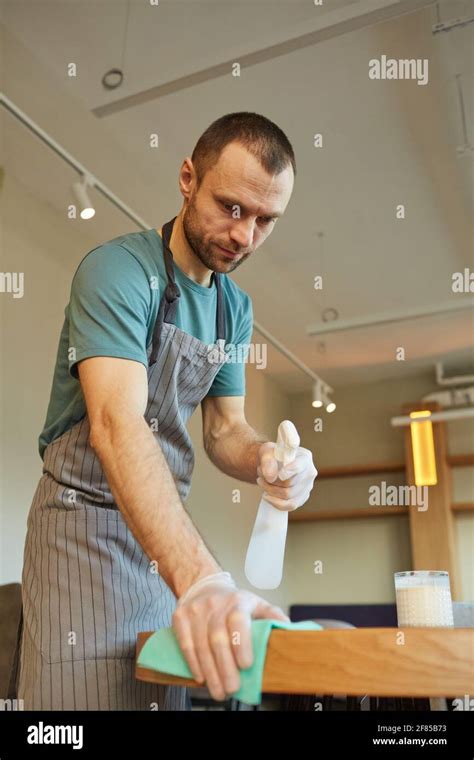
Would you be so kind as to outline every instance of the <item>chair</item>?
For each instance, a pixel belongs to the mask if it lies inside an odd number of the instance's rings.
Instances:
[[[21,583],[12,583],[0,586],[0,699],[11,699],[16,697],[16,682],[18,662],[15,657],[17,650],[22,601],[21,596]]]

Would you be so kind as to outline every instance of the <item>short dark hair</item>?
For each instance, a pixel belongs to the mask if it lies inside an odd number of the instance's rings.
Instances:
[[[198,186],[209,169],[216,164],[225,146],[234,141],[238,142],[257,158],[265,170],[271,174],[278,174],[290,164],[296,176],[296,165],[294,153],[292,146],[286,135],[277,125],[267,118],[259,114],[251,112],[236,112],[222,116],[211,124],[200,137],[195,146],[191,158],[196,171]]]

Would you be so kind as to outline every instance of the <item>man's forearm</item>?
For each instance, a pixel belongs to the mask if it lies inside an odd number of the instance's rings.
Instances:
[[[259,435],[248,423],[240,423],[217,433],[210,433],[205,436],[205,449],[210,459],[221,471],[234,478],[251,483],[255,483],[257,478],[258,453],[260,446],[269,440]]]
[[[112,493],[128,525],[150,560],[156,560],[158,571],[178,598],[198,579],[222,569],[213,557],[183,506],[170,470],[160,447],[144,419],[134,416],[126,419],[116,418],[91,433],[91,442],[100,460]]]

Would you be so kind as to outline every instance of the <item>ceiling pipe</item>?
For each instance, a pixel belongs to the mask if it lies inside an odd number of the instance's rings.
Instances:
[[[319,335],[338,332],[375,327],[377,326],[423,318],[436,316],[440,314],[474,308],[474,299],[466,297],[454,300],[432,307],[422,307],[406,310],[403,312],[397,311],[375,314],[369,317],[355,317],[344,320],[339,320],[312,326],[308,326],[306,332],[310,335]]]
[[[404,416],[394,417],[390,420],[393,427],[404,426],[430,421],[431,422],[450,421],[474,417],[474,408],[466,408],[466,409],[439,411],[441,412],[432,412],[431,414],[421,417],[412,418],[409,416]]]
[[[235,57],[169,81],[123,97],[95,108],[91,111],[98,117],[109,116],[124,110],[135,107],[224,76],[228,76],[232,69],[233,64],[237,61],[243,70],[304,49],[327,40],[403,16],[434,5],[436,0],[360,0],[355,4],[329,12],[314,20],[314,30],[249,53],[236,54]]]

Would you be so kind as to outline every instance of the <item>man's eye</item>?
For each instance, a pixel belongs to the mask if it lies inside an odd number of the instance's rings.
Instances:
[[[272,222],[276,221],[276,218],[270,217],[261,217],[260,219],[264,224],[268,224]]]
[[[234,205],[233,204],[223,203],[224,208],[227,210],[232,211],[234,207]]]

